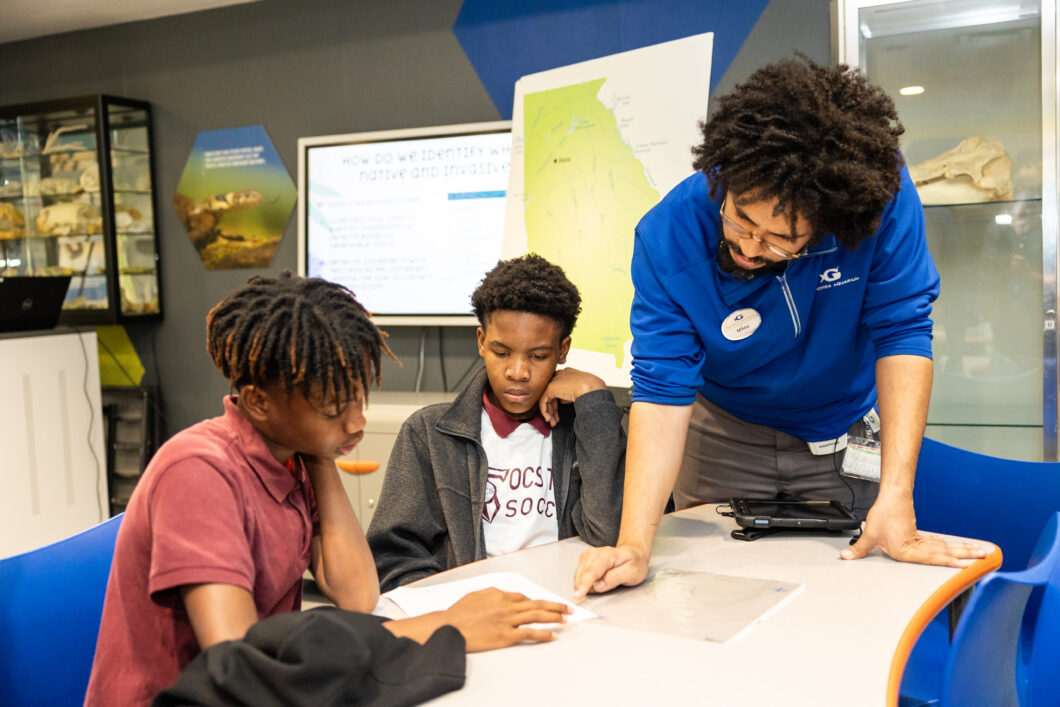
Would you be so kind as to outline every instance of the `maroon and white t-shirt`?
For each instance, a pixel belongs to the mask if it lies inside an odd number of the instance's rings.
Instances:
[[[552,446],[551,429],[540,415],[527,422],[516,421],[491,403],[485,395],[481,423],[481,442],[486,452],[488,469],[483,517],[484,540],[487,556],[491,557],[559,539],[552,475]]]

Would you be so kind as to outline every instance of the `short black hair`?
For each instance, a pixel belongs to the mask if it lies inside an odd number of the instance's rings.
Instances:
[[[577,288],[566,276],[562,268],[535,254],[529,254],[524,256],[501,261],[487,273],[471,297],[473,310],[481,325],[485,328],[492,313],[498,311],[525,312],[549,317],[559,323],[561,341],[571,334],[581,309],[581,299]]]
[[[321,279],[297,277],[285,270],[276,278],[256,276],[212,308],[206,317],[207,349],[216,365],[236,390],[245,385],[268,387],[281,384],[288,395],[297,387],[308,400],[320,395],[326,401],[332,394],[341,407],[354,398],[358,382],[367,396],[369,381],[379,384],[381,352],[392,355],[384,340],[385,335],[375,327],[366,311],[348,288]]]
[[[693,149],[694,168],[708,175],[711,199],[718,199],[719,189],[740,198],[742,203],[778,198],[776,215],[788,213],[794,234],[797,213],[803,215],[813,230],[815,242],[830,232],[849,250],[877,230],[883,209],[899,189],[902,162],[898,138],[904,131],[891,98],[862,74],[846,66],[822,67],[802,54],[761,68],[729,93],[716,99],[716,109],[709,119],[700,124],[704,142]]]

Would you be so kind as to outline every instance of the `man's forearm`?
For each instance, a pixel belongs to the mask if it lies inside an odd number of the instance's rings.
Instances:
[[[879,359],[876,366],[877,388],[881,422],[881,480],[878,497],[868,512],[862,534],[853,545],[839,552],[842,559],[853,560],[865,557],[877,547],[898,561],[959,567],[965,567],[970,561],[986,556],[983,548],[974,543],[953,542],[918,531],[914,512],[913,491],[916,468],[926,420],[932,376],[932,361],[924,357],[912,355],[896,355]]]
[[[680,467],[692,406],[670,406],[636,401],[631,408],[630,414],[622,520],[618,544],[632,546],[648,557],[667,500],[673,488]]]
[[[881,494],[912,496],[916,467],[926,422],[932,382],[933,366],[931,359],[914,355],[897,355],[880,358],[876,364],[876,381],[881,423]]]

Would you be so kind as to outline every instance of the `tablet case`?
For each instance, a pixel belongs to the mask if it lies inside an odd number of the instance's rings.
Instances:
[[[734,519],[741,527],[757,529],[772,528],[825,530],[847,530],[860,528],[860,522],[838,500],[786,501],[771,499],[756,499],[734,498],[730,501]],[[773,512],[766,514],[753,512],[755,505],[764,505],[776,507]]]

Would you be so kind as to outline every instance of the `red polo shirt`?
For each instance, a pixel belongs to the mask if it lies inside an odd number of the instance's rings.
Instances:
[[[147,705],[160,690],[172,684],[183,669],[200,650],[177,589],[185,584],[216,583],[236,585],[252,593],[260,619],[301,608],[301,577],[309,565],[315,517],[315,501],[304,466],[298,459],[290,471],[273,458],[261,436],[238,409],[234,395],[224,399],[225,415],[199,423],[179,433],[159,449],[135,489],[118,534],[86,705]]]

